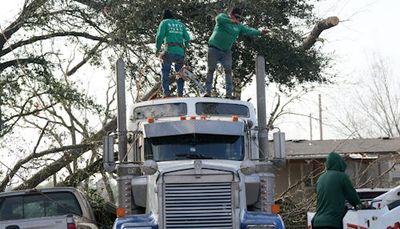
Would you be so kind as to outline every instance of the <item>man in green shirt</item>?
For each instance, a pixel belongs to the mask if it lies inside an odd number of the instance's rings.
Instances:
[[[350,180],[347,174],[345,173],[346,165],[344,161],[339,154],[331,151],[326,161],[326,170],[318,179],[316,188],[317,196],[317,210],[315,215],[312,220],[313,229],[342,229],[342,221],[345,214],[345,199],[352,205],[355,206],[361,204],[359,197]]]
[[[234,43],[240,35],[253,36],[258,36],[262,34],[266,34],[269,30],[258,30],[244,25],[240,22],[241,18],[241,8],[236,7],[231,10],[229,15],[222,13],[216,16],[216,23],[212,34],[208,42],[209,47],[208,50],[208,67],[206,85],[206,92],[205,97],[209,97],[211,93],[213,79],[213,75],[218,63],[219,63],[223,66],[225,74],[226,92],[226,98],[232,98],[232,53],[231,49]]]
[[[167,9],[163,11],[163,19],[159,25],[156,37],[156,55],[160,57],[163,61],[162,66],[162,83],[163,93],[164,97],[170,97],[169,82],[169,75],[172,63],[176,64],[175,65],[175,71],[178,72],[182,67],[184,63],[185,49],[189,47],[190,37],[184,24],[178,20],[174,19],[173,15],[171,11]],[[183,96],[184,80],[180,78],[177,81],[177,96]],[[161,53],[161,47],[164,43],[164,51],[165,52]]]

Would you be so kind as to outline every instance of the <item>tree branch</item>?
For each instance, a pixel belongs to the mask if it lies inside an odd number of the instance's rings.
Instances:
[[[329,17],[320,21],[316,24],[307,38],[303,41],[302,47],[305,51],[306,50],[312,47],[315,43],[320,34],[325,30],[335,26],[339,23],[339,18],[335,16],[331,16],[333,17]]]
[[[1,72],[7,68],[13,66],[21,65],[34,64],[45,65],[47,64],[46,60],[45,60],[41,58],[35,57],[37,58],[27,58],[15,59],[1,63],[0,64],[0,72]]]
[[[3,56],[7,54],[17,48],[39,41],[57,37],[64,37],[68,36],[81,37],[93,40],[104,41],[104,37],[95,36],[84,32],[68,31],[63,31],[61,32],[57,32],[45,35],[31,37],[30,39],[20,41],[7,47],[0,51],[0,56]]]

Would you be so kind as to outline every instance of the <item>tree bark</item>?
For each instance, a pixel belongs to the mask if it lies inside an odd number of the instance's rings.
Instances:
[[[41,170],[39,171],[30,178],[22,183],[22,184],[16,187],[17,190],[34,188],[49,177],[63,168],[80,156],[84,153],[91,149],[85,148],[79,148],[81,149],[67,151],[66,153],[70,157],[63,157],[55,161]],[[106,135],[108,132],[112,132],[116,130],[117,124],[117,119],[115,118],[109,122],[99,131],[90,137],[91,138],[83,140],[83,144],[93,142],[97,142],[101,141],[102,137]]]
[[[95,173],[101,171],[102,169],[102,158],[100,158],[85,168],[84,169],[80,169],[76,171],[72,174],[67,177],[63,182],[59,182],[58,185],[61,186],[71,186],[75,187],[81,182],[89,177]]]
[[[335,26],[339,23],[339,18],[335,16],[331,16],[333,17],[329,17],[318,22],[314,27],[311,32],[308,36],[303,42],[302,47],[305,51],[306,50],[312,47],[315,43],[320,34],[325,30]]]

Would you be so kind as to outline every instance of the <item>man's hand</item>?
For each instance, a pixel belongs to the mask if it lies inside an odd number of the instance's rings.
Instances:
[[[232,18],[231,16],[231,22],[235,24],[239,24],[240,22],[241,21],[237,18],[233,16]]]
[[[163,59],[164,52],[160,52],[159,49],[157,52],[156,50],[155,56],[160,59]]]
[[[265,28],[260,30],[263,35],[269,35],[267,34],[271,31]]]

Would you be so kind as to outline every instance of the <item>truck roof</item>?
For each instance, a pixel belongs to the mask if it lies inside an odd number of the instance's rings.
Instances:
[[[0,197],[5,196],[19,195],[29,193],[49,192],[71,192],[80,192],[79,190],[73,187],[52,187],[50,188],[39,188],[23,190],[15,190],[3,192],[0,193]]]
[[[249,102],[236,100],[205,97],[178,97],[176,98],[171,98],[151,100],[133,104],[133,105],[129,111],[128,117],[133,121],[141,119],[145,119],[151,117],[157,119],[161,119],[184,116],[190,117],[195,116],[202,116],[224,118],[230,118],[233,116],[237,116],[242,119],[251,120],[255,125],[257,122],[254,106]]]

